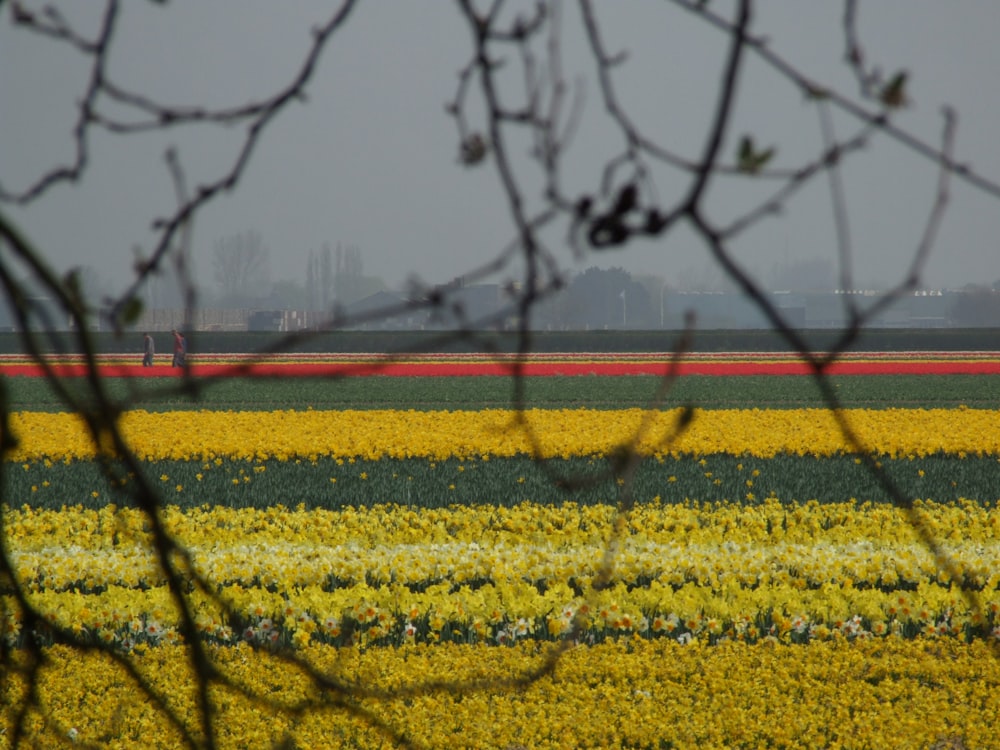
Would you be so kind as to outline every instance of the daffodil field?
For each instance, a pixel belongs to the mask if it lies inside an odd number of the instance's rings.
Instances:
[[[4,429],[2,540],[12,574],[0,580],[4,655],[2,743],[20,726],[28,746],[175,747],[211,743],[221,747],[739,747],[1000,747],[994,725],[1000,704],[1000,354],[847,357],[829,380],[841,408],[829,411],[814,381],[787,356],[697,356],[664,388],[665,361],[654,357],[565,355],[523,363],[471,357],[383,363],[376,358],[198,362],[205,388],[189,399],[166,387],[177,375],[109,360],[107,388],[130,401],[117,426],[135,461],[127,460],[104,433],[95,439],[81,415],[63,413],[51,388],[22,362],[0,363],[10,414]],[[146,490],[156,494],[156,508],[141,504]]]

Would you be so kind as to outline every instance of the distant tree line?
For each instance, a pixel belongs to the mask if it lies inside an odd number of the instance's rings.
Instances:
[[[211,259],[214,288],[203,290],[207,296],[202,305],[243,308],[249,307],[317,311],[330,311],[336,306],[343,308],[370,294],[386,288],[381,278],[365,275],[361,248],[353,245],[331,247],[329,242],[324,243],[318,252],[310,250],[302,282],[289,278],[271,282],[270,251],[258,232],[251,230],[218,239],[213,246]]]

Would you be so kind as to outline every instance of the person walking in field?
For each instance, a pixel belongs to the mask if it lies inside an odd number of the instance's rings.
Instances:
[[[184,367],[186,363],[187,344],[186,339],[176,328],[172,332],[174,339],[173,358],[172,367]]]
[[[149,367],[153,366],[155,351],[155,344],[153,338],[149,333],[144,333],[144,354],[142,363],[144,367]]]

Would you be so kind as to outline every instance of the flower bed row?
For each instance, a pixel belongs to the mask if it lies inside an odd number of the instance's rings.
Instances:
[[[524,376],[599,375],[665,375],[668,371],[680,375],[744,376],[749,375],[809,375],[814,370],[792,353],[723,354],[690,354],[672,365],[670,352],[647,354],[547,354],[519,356],[509,355],[414,355],[396,356],[355,354],[281,355],[232,355],[190,354],[187,369],[172,368],[169,353],[151,367],[141,366],[141,352],[132,357],[103,355],[96,358],[99,372],[105,377],[150,378],[186,373],[201,377],[231,377],[245,375],[268,377],[351,377],[376,375],[406,377],[504,376],[517,373]],[[1000,352],[903,352],[888,354],[844,354],[826,368],[827,375],[972,374],[1000,374]],[[0,375],[36,377],[46,374],[44,368],[27,357],[0,357]],[[52,356],[47,363],[57,377],[81,377],[90,371],[80,356],[71,356]]]
[[[855,452],[842,433],[837,415],[824,409],[610,410],[568,409],[507,411],[402,411],[398,410],[233,412],[127,412],[121,419],[121,429],[136,455],[144,461],[238,459],[316,460],[320,456],[365,459],[426,457],[431,459],[508,457],[522,455],[544,458],[619,455],[624,448],[642,455],[661,456],[729,454],[769,458],[780,454],[826,456]],[[844,409],[838,415],[854,432],[867,452],[889,458],[940,454],[1000,456],[1000,410],[961,409]],[[93,458],[99,453],[79,415],[22,412],[11,415],[10,428],[18,444],[7,457],[15,462]]]
[[[521,506],[507,510],[490,507],[426,510],[393,506],[338,511],[201,509],[187,512],[166,508],[165,527],[189,552],[190,573],[205,581],[186,596],[203,637],[215,643],[302,647],[312,644],[382,646],[418,642],[509,643],[526,638],[600,642],[611,636],[668,637],[681,642],[772,639],[802,643],[834,637],[947,637],[1000,639],[1000,511],[975,504],[918,503],[915,511],[924,527],[943,541],[939,556],[927,549],[912,525],[914,515],[885,505],[808,503],[790,507],[775,500],[756,507],[728,504],[641,505],[629,514],[623,537],[611,536],[616,511],[612,506]],[[180,616],[152,547],[145,514],[109,506],[101,510],[4,511],[14,576],[29,599],[54,624],[84,639],[127,650],[139,645],[178,641]],[[10,646],[46,633],[24,634],[14,600],[7,600],[4,633]]]
[[[195,393],[181,387],[183,382],[169,378],[151,378],[140,381],[124,378],[106,379],[102,384],[106,396],[129,410],[235,410],[268,411],[278,409],[313,410],[380,409],[425,410],[472,410],[512,408],[514,392],[521,408],[578,408],[617,410],[629,408],[659,408],[688,404],[703,408],[749,408],[772,409],[829,406],[814,378],[807,376],[763,377],[686,376],[672,380],[665,395],[661,376],[642,375],[626,377],[595,376],[535,377],[522,378],[473,376],[445,378],[425,377],[414,378],[366,377],[335,379],[233,377],[203,381]],[[995,408],[1000,404],[1000,375],[897,375],[892,377],[852,375],[830,378],[829,383],[842,408]],[[7,378],[5,382],[10,411],[66,411],[66,403],[50,382],[40,378]],[[86,400],[86,381],[63,379],[60,383]]]
[[[619,464],[603,457],[538,460],[525,456],[483,459],[348,459],[317,456],[313,459],[263,459],[161,460],[142,462],[137,475],[114,463],[118,479],[110,484],[99,461],[45,459],[8,466],[2,477],[3,496],[19,505],[55,509],[68,505],[99,509],[111,503],[125,505],[142,481],[154,490],[161,503],[192,509],[206,504],[261,509],[280,504],[316,509],[336,509],[394,503],[427,509],[454,505],[512,507],[526,501],[558,505],[570,500],[581,505],[614,504],[622,496],[624,481]],[[628,497],[636,502],[735,501],[751,505],[779,496],[790,504],[815,498],[887,502],[892,498],[878,479],[858,456],[778,456],[767,458],[714,454],[703,456],[663,456],[641,460],[628,472]],[[882,477],[891,480],[904,498],[933,498],[939,502],[954,502],[970,497],[992,504],[1000,499],[1000,461],[994,456],[936,454],[922,457],[878,458]]]
[[[303,659],[340,690],[337,708],[319,698],[304,668],[250,646],[212,649],[209,654],[219,677],[208,689],[216,714],[215,739],[220,749],[275,746],[385,748],[392,732],[418,747],[537,748],[771,747],[988,748],[997,745],[993,718],[1000,713],[1000,662],[987,644],[938,639],[921,641],[832,639],[804,649],[770,648],[731,642],[706,650],[660,639],[612,641],[564,652],[553,670],[547,669],[552,650],[529,641],[507,649],[451,644],[360,652],[315,645],[302,652]],[[36,694],[43,709],[29,709],[27,728],[39,747],[58,747],[70,740],[106,748],[186,748],[180,729],[201,740],[190,650],[180,647],[149,649],[132,662],[146,683],[183,719],[180,728],[154,709],[121,664],[105,654],[54,647],[48,651]],[[0,706],[18,706],[27,696],[22,676],[27,666],[16,653],[10,676],[0,683]]]

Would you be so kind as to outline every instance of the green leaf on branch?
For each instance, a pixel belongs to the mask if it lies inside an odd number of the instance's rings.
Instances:
[[[906,106],[908,102],[908,98],[905,89],[908,75],[906,71],[899,71],[883,88],[879,96],[881,103],[888,108],[893,109],[898,109]]]
[[[134,296],[126,300],[120,309],[118,317],[122,325],[128,326],[137,322],[143,311],[144,307],[143,302],[140,298]]]
[[[751,136],[743,136],[740,142],[737,158],[737,166],[740,171],[749,174],[756,174],[773,158],[775,151],[774,147],[757,151]]]

